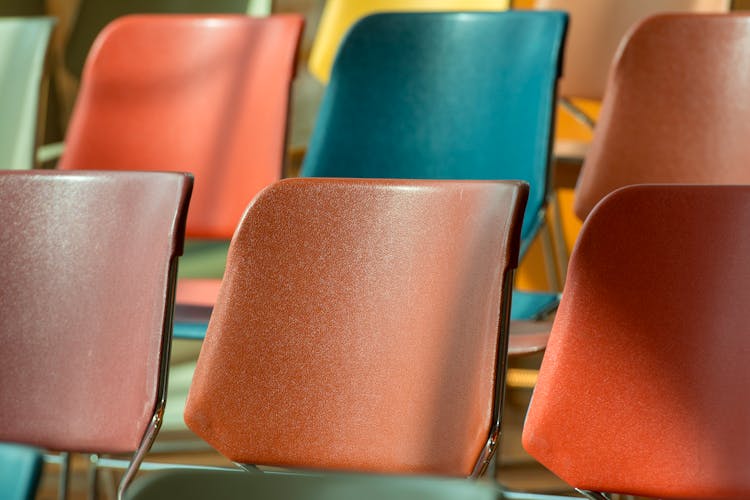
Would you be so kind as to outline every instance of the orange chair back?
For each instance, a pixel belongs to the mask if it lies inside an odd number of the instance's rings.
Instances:
[[[750,457],[750,401],[746,392],[750,386],[748,318],[750,291],[750,186],[650,186],[625,187],[604,199],[586,220],[572,258],[567,281],[525,424],[523,439],[525,448],[544,465],[576,488],[658,498],[750,498],[750,477],[746,472]]]
[[[261,193],[249,207],[230,246],[227,269],[197,365],[184,416],[189,427],[234,462],[315,469],[470,476],[483,471],[496,446],[504,381],[508,316],[512,271],[516,266],[522,216],[529,188],[518,182],[370,180],[309,178],[282,181]]]
[[[187,225],[188,237],[230,238],[248,202],[262,188],[280,178],[283,166],[289,92],[295,65],[295,54],[303,22],[299,15],[252,18],[242,15],[136,15],[119,18],[104,29],[93,46],[84,69],[82,84],[66,140],[66,149],[60,163],[61,169],[166,170],[190,171],[195,175],[195,188]]]
[[[750,94],[747,90],[747,73],[741,61],[750,60],[750,46],[747,42],[750,28],[750,14],[662,14],[643,21],[627,37],[612,70],[599,122],[576,189],[575,212],[583,220],[601,198],[621,186],[644,183],[750,184],[750,139]]]

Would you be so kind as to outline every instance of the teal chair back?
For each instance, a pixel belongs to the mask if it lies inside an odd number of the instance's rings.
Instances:
[[[54,19],[42,17],[9,17],[0,19],[0,169],[31,169],[34,165],[34,150],[36,141],[40,91],[46,53],[52,29],[55,23]]]
[[[0,443],[0,497],[4,500],[29,500],[34,499],[42,468],[42,453],[35,448],[20,445]]]
[[[303,176],[443,179],[512,179],[528,181],[531,190],[521,237],[527,245],[541,223],[540,215],[545,204],[556,89],[568,16],[561,12],[512,11],[508,12],[438,13],[391,13],[368,16],[353,26],[338,52],[301,172]]]

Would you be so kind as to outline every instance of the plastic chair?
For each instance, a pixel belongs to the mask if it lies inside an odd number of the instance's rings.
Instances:
[[[342,40],[353,25],[363,18],[372,14],[388,12],[466,11],[502,11],[508,9],[510,0],[360,0],[356,1],[344,0],[326,0],[323,8],[308,62],[308,68],[311,74],[324,84],[328,83],[333,63]]]
[[[468,179],[522,179],[532,186],[522,232],[522,254],[541,226],[546,199],[551,130],[557,80],[566,21],[564,12],[510,12],[377,14],[363,19],[351,29],[338,54],[300,175],[305,176],[342,177]],[[557,304],[557,294],[515,293],[513,301],[513,319],[531,319],[544,314],[547,308]],[[503,48],[488,52],[487,47]]]
[[[34,150],[37,139],[37,120],[39,113],[40,93],[44,63],[51,32],[55,23],[55,19],[42,17],[34,18],[9,17],[0,19],[0,169],[31,169],[34,165]]]
[[[509,303],[527,187],[520,182],[424,181],[352,179],[288,179],[263,191],[248,208],[229,249],[227,269],[194,375],[185,412],[187,426],[233,462],[307,469],[464,476],[482,475],[494,453],[498,437],[504,385]]]
[[[10,444],[0,443],[0,491],[4,500],[28,500],[33,499],[37,488],[42,468],[42,455],[39,450],[31,447]]]
[[[97,0],[81,0],[65,46],[64,60],[66,68],[71,74],[80,79],[88,53],[98,35],[104,27],[119,17],[134,14],[244,14],[252,11],[257,15],[268,15],[271,11],[256,11],[254,5],[257,0],[213,0],[209,1],[201,0],[108,0],[104,2]],[[268,10],[268,2],[264,2]]]
[[[523,439],[526,450],[556,474],[579,490],[605,491],[657,498],[750,498],[750,478],[746,472],[750,456],[750,402],[746,396],[750,378],[747,363],[750,341],[747,330],[750,272],[750,186],[671,186],[631,186],[612,193],[597,206],[586,221],[571,260],[570,273],[525,424]],[[589,498],[602,499],[600,494],[588,493]]]
[[[750,15],[738,14],[661,14],[647,19],[637,25],[623,41],[622,49],[613,66],[600,121],[577,184],[574,208],[579,219],[585,219],[596,203],[613,190],[626,185],[649,183],[712,184],[750,184],[750,171],[747,167],[750,145],[744,138],[750,134],[750,121],[741,110],[750,109],[750,97],[746,97],[744,70],[734,62],[750,56],[750,51],[742,41],[750,23]],[[536,350],[543,350],[547,334],[540,330]],[[527,344],[527,353],[535,350],[533,346]]]
[[[166,170],[181,169],[194,173],[196,185],[186,230],[188,238],[230,239],[246,205],[260,189],[280,178],[283,165],[289,93],[295,66],[295,53],[303,22],[299,15],[281,15],[254,19],[246,16],[144,15],[119,18],[102,32],[89,57],[59,167],[63,169],[119,169]],[[198,322],[188,323],[179,313],[175,327],[175,337],[203,336],[215,295],[203,286],[180,280],[177,293],[178,302],[204,311]]]
[[[747,79],[744,69],[737,62],[750,57],[750,46],[744,43],[750,24],[750,15],[737,13],[720,15],[662,14],[643,21],[624,40],[622,50],[614,64],[597,131],[579,178],[574,206],[577,216],[584,220],[597,202],[610,192],[624,185],[648,183],[750,184],[750,170],[746,167],[750,154],[750,113],[750,96],[745,90]]]
[[[0,333],[4,343],[0,355],[0,439],[54,450],[89,453],[135,453],[120,486],[120,495],[128,485],[158,431],[164,403],[177,258],[181,252],[185,219],[192,180],[187,174],[145,172],[0,172],[0,283]]]
[[[252,492],[254,498],[283,498],[287,500],[348,500],[354,498],[365,500],[380,500],[384,499],[401,500],[425,499],[438,500],[496,500],[498,491],[489,484],[453,479],[426,477],[387,477],[356,475],[335,475],[248,474],[241,471],[194,471],[174,470],[149,475],[136,482],[129,491],[128,500],[202,500],[208,498],[219,500],[232,500],[247,499]]]

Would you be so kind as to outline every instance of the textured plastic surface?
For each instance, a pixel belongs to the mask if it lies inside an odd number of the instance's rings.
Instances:
[[[101,33],[90,54],[66,140],[66,149],[60,162],[61,169],[166,170],[190,171],[195,177],[195,189],[187,224],[188,237],[230,238],[248,202],[261,189],[281,177],[284,152],[288,100],[302,18],[296,14],[254,19],[243,15],[143,15],[122,17],[111,24]]]
[[[743,61],[750,59],[750,14],[662,14],[645,20],[630,33],[614,65],[594,139],[579,178],[574,208],[577,215],[583,220],[601,198],[621,186],[646,183],[750,184],[750,140],[750,94],[747,90],[748,79]]]
[[[731,1],[725,0],[536,0],[535,8],[567,11],[572,18],[565,48],[565,63],[560,88],[561,95],[579,97],[601,101],[603,97],[608,72],[621,40],[632,26],[643,19],[660,11],[728,12]]]
[[[37,449],[25,446],[4,443],[0,443],[0,490],[3,500],[29,500],[35,498],[42,467],[42,453]]]
[[[167,301],[171,298],[168,279],[171,262],[182,250],[184,222],[192,179],[185,174],[145,172],[0,172],[0,328],[0,381],[0,439],[58,450],[121,453],[135,450],[155,410]]]
[[[495,390],[502,391],[503,371],[496,386],[497,366],[504,367],[505,339],[500,333],[503,287],[508,285],[509,271],[516,266],[521,218],[528,188],[518,182],[426,181],[346,179],[288,179],[267,189],[250,205],[230,247],[226,273],[199,358],[184,415],[188,426],[224,455],[237,462],[304,468],[469,476],[488,438],[493,421]]]
[[[359,0],[355,1],[347,0],[326,0],[323,8],[308,62],[308,69],[320,82],[327,83],[329,79],[332,65],[342,39],[352,25],[364,17],[371,14],[386,12],[433,11],[499,11],[506,10],[510,4],[509,0]]]
[[[31,169],[34,165],[34,150],[36,139],[39,96],[43,67],[49,39],[55,20],[51,18],[14,18],[0,18],[0,111],[0,169]]]
[[[571,260],[567,282],[526,421],[523,438],[525,449],[574,487],[658,498],[750,498],[750,480],[746,466],[750,461],[750,414],[748,357],[750,342],[747,326],[747,306],[750,301],[750,186],[641,186],[624,188],[607,197],[587,219]]]
[[[539,226],[539,212],[545,204],[555,90],[567,17],[563,12],[508,12],[375,14],[358,22],[347,35],[337,56],[301,172],[303,176],[338,177],[464,179],[518,179],[530,183],[530,193],[521,238],[529,239]]]

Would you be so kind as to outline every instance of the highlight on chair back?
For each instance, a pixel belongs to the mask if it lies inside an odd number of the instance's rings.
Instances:
[[[747,328],[747,305],[750,300],[750,186],[652,185],[624,187],[603,199],[587,218],[571,260],[570,272],[526,420],[523,436],[524,447],[541,463],[577,489],[659,498],[750,498],[750,478],[746,472],[750,456],[750,400],[746,397],[750,379],[747,361],[750,344]],[[606,498],[598,493],[586,493],[592,499]]]
[[[44,17],[2,17],[0,21],[0,109],[2,113],[0,117],[0,169],[30,169],[34,167],[34,151],[37,141],[37,120],[39,113],[40,93],[44,63],[51,32],[55,24],[55,19]]]
[[[750,184],[750,140],[750,93],[746,92],[747,74],[738,61],[750,58],[750,46],[744,43],[750,24],[750,15],[743,13],[728,14],[662,14],[648,18],[636,26],[624,40],[622,48],[613,65],[600,119],[576,188],[575,213],[584,220],[596,204],[610,192],[622,186],[641,183]]]
[[[348,179],[289,179],[264,190],[248,208],[231,244],[226,272],[198,362],[185,411],[186,424],[196,433],[233,462],[307,469],[477,477],[485,470],[497,446],[504,385],[509,303],[527,187],[521,182],[435,181]]]
[[[331,70],[335,56],[340,47],[341,41],[354,24],[362,18],[372,14],[388,12],[397,12],[458,11],[462,12],[473,11],[503,11],[509,8],[510,0],[359,0],[355,2],[347,0],[326,0],[320,18],[308,62],[308,69],[321,83],[325,84],[329,81]]]
[[[260,18],[237,15],[134,15],[117,19],[100,34],[89,56],[60,165],[60,169],[100,169],[185,170],[195,174],[195,190],[186,229],[187,237],[220,240],[230,239],[246,205],[260,189],[280,178],[284,160],[287,108],[297,45],[303,21],[299,15],[282,15]],[[218,275],[208,282],[179,280],[177,303],[196,306],[200,316],[195,324],[182,321],[179,309],[174,336],[203,336],[223,268],[222,256]]]
[[[530,194],[522,231],[522,254],[541,226],[546,199],[551,136],[560,59],[567,19],[563,12],[505,12],[377,14],[364,18],[352,27],[338,53],[301,172],[301,176],[338,177],[463,179],[518,179],[530,183]],[[557,294],[514,293],[513,319],[532,319],[557,301]]]
[[[193,179],[186,174],[145,172],[94,172],[0,171],[0,315],[0,381],[0,439],[60,451],[91,453],[135,453],[119,487],[123,493],[158,431],[164,400],[174,295],[177,256],[181,253],[185,219]]]

